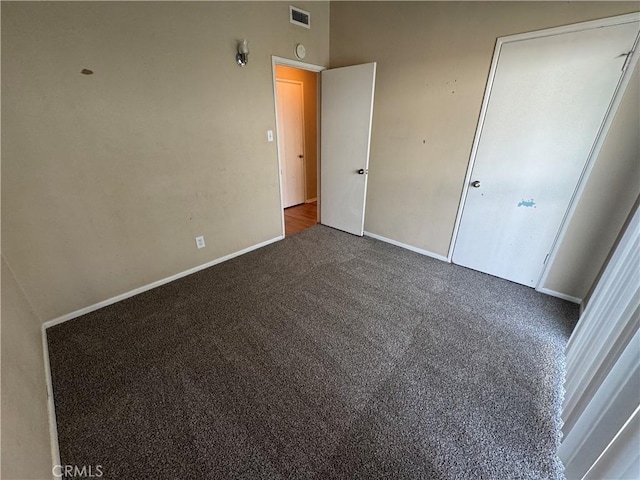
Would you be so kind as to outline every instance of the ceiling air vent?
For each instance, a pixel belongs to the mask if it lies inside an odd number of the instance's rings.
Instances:
[[[310,29],[310,13],[301,9],[297,8],[298,7],[289,6],[290,16],[290,22],[294,24],[305,28]]]

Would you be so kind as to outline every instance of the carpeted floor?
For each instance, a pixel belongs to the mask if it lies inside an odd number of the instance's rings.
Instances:
[[[341,478],[512,479],[562,478],[562,467],[555,455],[559,440],[564,348],[578,315],[577,306],[500,279],[432,259],[368,238],[359,238],[319,225],[282,241],[50,329],[48,335],[62,464],[100,465],[106,479]]]

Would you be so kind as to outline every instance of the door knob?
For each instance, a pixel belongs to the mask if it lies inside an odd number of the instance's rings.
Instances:
[[[365,174],[366,173],[365,169],[360,169],[356,171],[358,172],[357,173],[361,175]]]
[[[480,181],[476,180],[471,183],[471,186],[475,188],[479,188],[481,185]]]
[[[302,159],[303,157],[303,155],[297,155],[299,156],[297,157]]]

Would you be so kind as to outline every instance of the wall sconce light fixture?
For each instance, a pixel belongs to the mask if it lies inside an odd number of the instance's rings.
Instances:
[[[244,67],[248,62],[248,57],[249,51],[247,39],[243,39],[238,45],[238,52],[236,56],[236,61],[239,66]]]

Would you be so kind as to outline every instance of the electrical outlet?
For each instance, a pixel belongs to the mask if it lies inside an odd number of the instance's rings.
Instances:
[[[198,249],[204,248],[205,246],[205,241],[204,236],[199,236],[195,238],[196,245]]]

